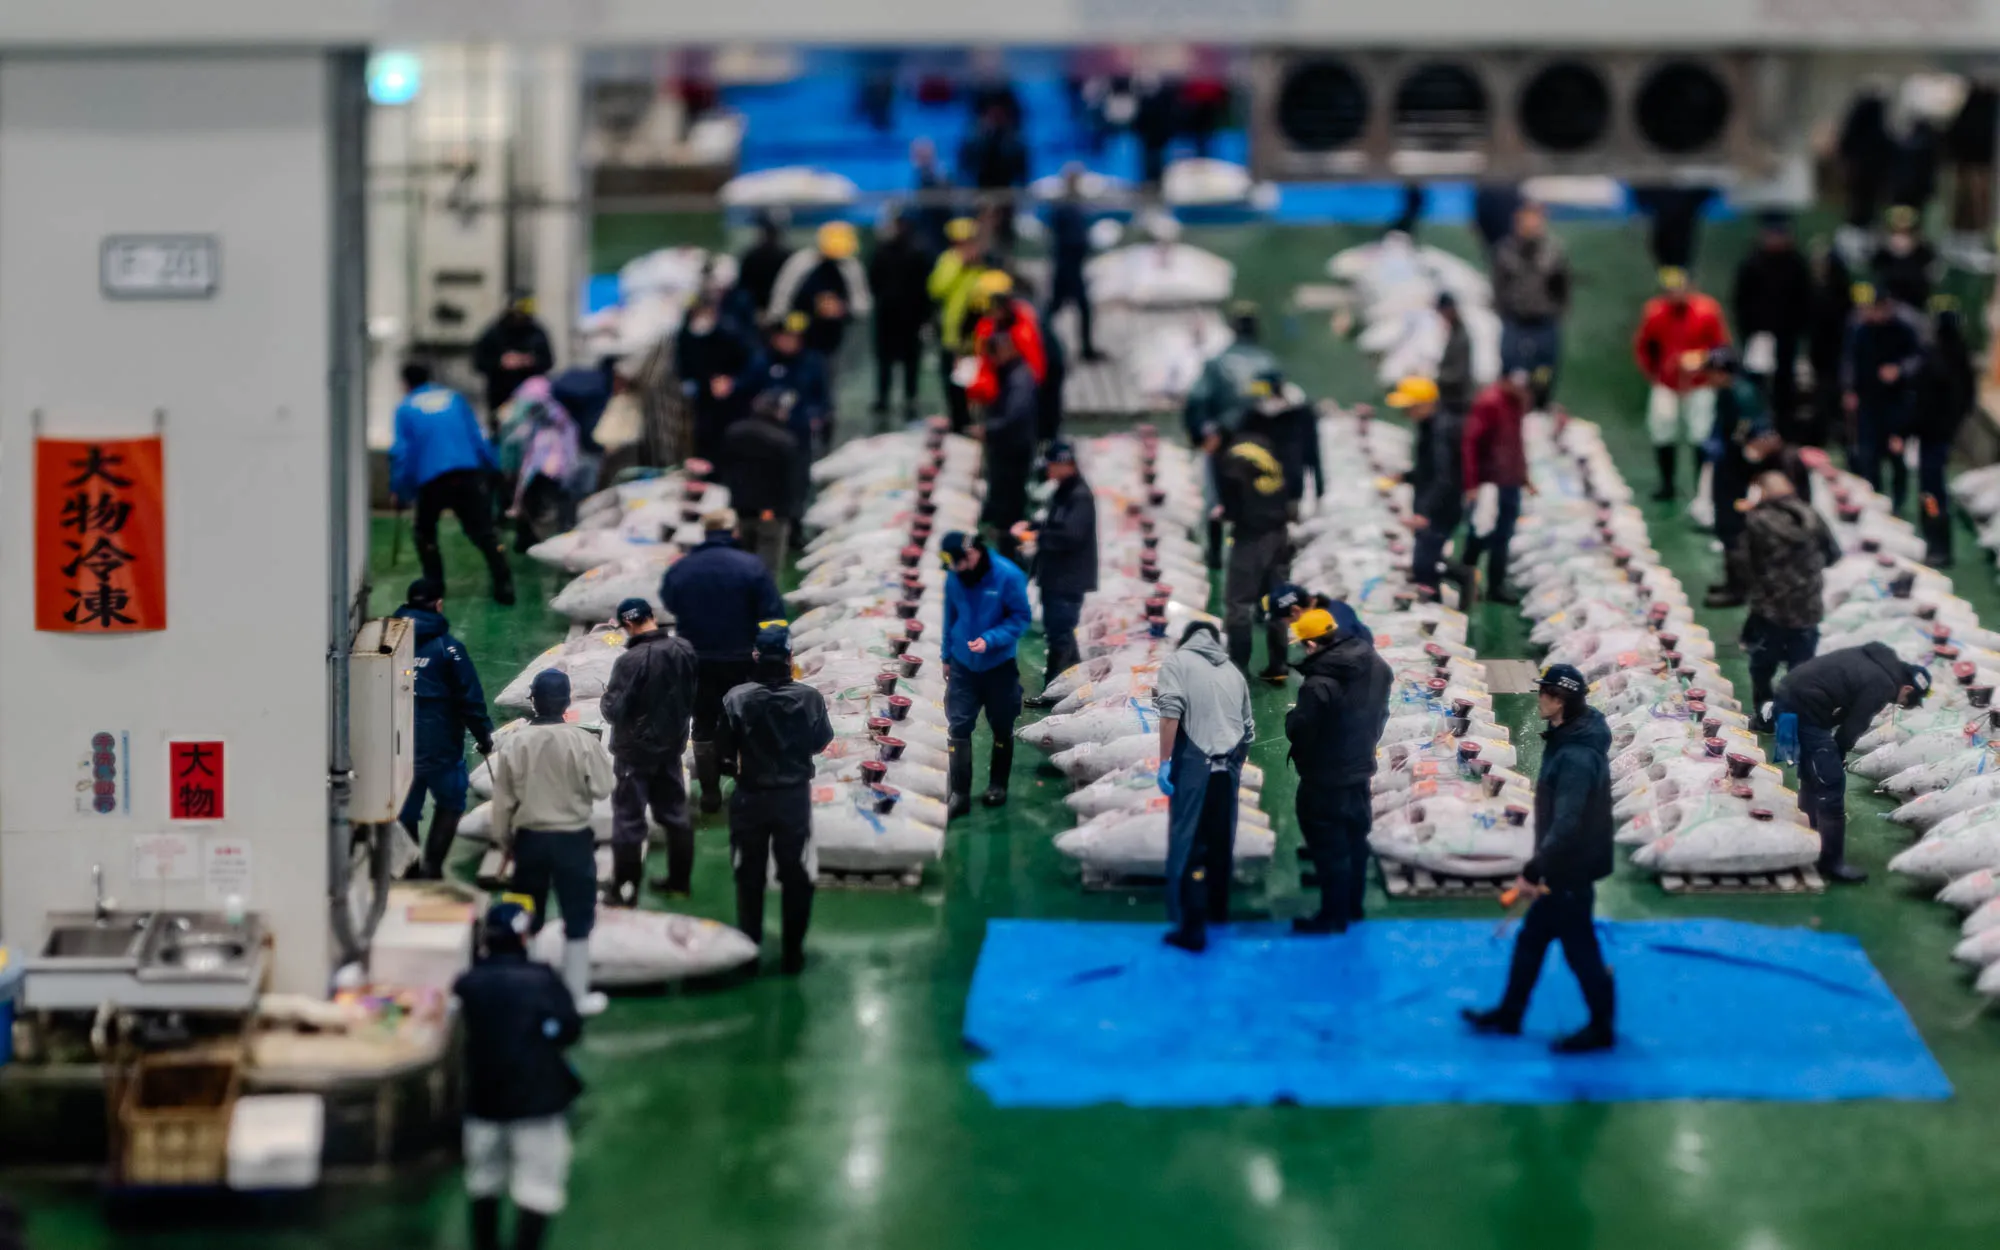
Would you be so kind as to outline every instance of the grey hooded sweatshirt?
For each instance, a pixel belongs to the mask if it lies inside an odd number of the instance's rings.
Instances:
[[[1249,688],[1242,674],[1232,665],[1222,644],[1212,632],[1198,631],[1161,663],[1152,700],[1159,716],[1180,721],[1179,733],[1186,735],[1195,747],[1211,758],[1225,755],[1255,739]]]

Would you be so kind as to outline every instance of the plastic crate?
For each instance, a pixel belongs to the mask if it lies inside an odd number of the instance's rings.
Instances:
[[[241,1083],[241,1062],[232,1059],[159,1057],[141,1058],[131,1074],[120,1113],[123,1142],[120,1177],[125,1184],[147,1186],[220,1186],[226,1179],[230,1126]]]

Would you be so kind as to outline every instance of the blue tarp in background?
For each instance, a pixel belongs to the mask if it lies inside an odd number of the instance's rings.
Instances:
[[[1713,920],[1602,923],[1599,930],[1618,981],[1620,1046],[1611,1054],[1557,1059],[1546,1043],[1585,1019],[1576,984],[1553,949],[1522,1039],[1476,1037],[1458,1019],[1461,1007],[1491,1005],[1503,985],[1513,937],[1479,921],[1370,921],[1343,938],[1297,939],[1269,925],[1233,926],[1199,958],[1162,946],[1160,926],[995,920],[989,928],[968,1003],[964,1040],[985,1054],[973,1079],[1002,1106],[1303,1104],[1328,1106],[1700,1099],[1823,1101],[1864,1098],[1943,1099],[1952,1088],[1904,1011],[1854,939],[1846,936]]]

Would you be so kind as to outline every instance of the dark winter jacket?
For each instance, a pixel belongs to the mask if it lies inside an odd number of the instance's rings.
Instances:
[[[1436,378],[1441,406],[1463,414],[1474,398],[1475,381],[1469,332],[1462,319],[1455,317],[1448,322],[1446,342],[1441,356]]]
[[[555,363],[547,331],[534,318],[508,313],[496,320],[481,334],[473,349],[474,369],[487,379],[486,397],[490,411],[497,408],[511,398],[523,381],[550,371]],[[500,364],[502,356],[509,353],[525,353],[533,359],[525,368],[507,368]]]
[[[1493,307],[1503,321],[1538,324],[1560,319],[1568,306],[1570,278],[1568,261],[1562,248],[1550,235],[1531,240],[1510,234],[1494,248],[1492,264]]]
[[[1098,589],[1098,538],[1094,495],[1085,480],[1078,474],[1058,484],[1051,495],[1037,537],[1034,573],[1044,599],[1059,597],[1077,598]]]
[[[1878,181],[1885,177],[1896,146],[1888,128],[1888,111],[1886,102],[1880,94],[1870,93],[1857,97],[1844,118],[1836,149],[1842,160]]]
[[[980,190],[1002,190],[1026,185],[1028,178],[1028,154],[1025,146],[1013,129],[983,127],[966,138],[959,151],[958,164],[959,181]]]
[[[873,296],[877,338],[894,339],[916,335],[930,318],[932,306],[928,290],[928,280],[935,260],[914,228],[906,228],[880,244],[869,260],[868,280]]]
[[[1755,334],[1769,333],[1781,339],[1795,339],[1804,334],[1810,322],[1814,293],[1814,282],[1809,261],[1793,246],[1774,249],[1760,248],[1747,255],[1737,270],[1732,301],[1738,336],[1745,341]]]
[[[1787,710],[1797,713],[1803,722],[1833,733],[1842,756],[1849,752],[1877,714],[1895,699],[1901,687],[1911,683],[1914,666],[1904,663],[1887,644],[1875,642],[1821,654],[1791,670],[1775,691],[1776,698]]]
[[[1464,445],[1464,422],[1458,411],[1441,404],[1416,430],[1414,462],[1408,478],[1414,490],[1414,512],[1432,526],[1448,530],[1455,526],[1462,513],[1462,499],[1465,488],[1463,467]]]
[[[1308,477],[1312,479],[1316,493],[1324,495],[1327,483],[1320,456],[1317,412],[1310,404],[1301,402],[1269,419],[1268,436],[1284,470],[1288,500],[1295,503],[1303,501]]]
[[[756,414],[733,422],[723,435],[721,450],[721,480],[729,488],[732,506],[743,520],[761,519],[767,512],[778,519],[792,516],[799,501],[792,498],[792,488],[801,451],[799,442],[786,423]]]
[[[1523,201],[1519,187],[1510,183],[1480,183],[1475,192],[1473,216],[1476,230],[1490,252],[1512,234],[1515,216]]]
[[[1525,403],[1496,382],[1485,388],[1474,402],[1465,422],[1462,438],[1462,469],[1464,489],[1469,492],[1486,483],[1501,487],[1521,487],[1527,483],[1527,466],[1522,434]]]
[[[1535,852],[1521,874],[1529,881],[1559,889],[1578,890],[1611,875],[1614,866],[1612,801],[1608,757],[1612,734],[1603,714],[1587,706],[1576,718],[1544,733],[1543,757],[1535,791]]]
[[[1843,362],[1843,389],[1857,394],[1864,402],[1911,394],[1923,362],[1923,344],[1922,333],[1913,314],[1899,308],[1885,321],[1872,321],[1864,314],[1857,313],[1849,328]],[[1878,371],[1891,363],[1899,368],[1900,374],[1894,382],[1883,382]]]
[[[660,597],[664,607],[675,617],[677,633],[693,645],[701,661],[748,661],[760,622],[785,618],[785,609],[772,578],[756,556],[739,548],[731,534],[709,533],[702,544],[669,567],[663,579]]]
[[[1933,345],[1919,381],[1910,432],[1927,445],[1948,448],[1953,444],[1963,420],[1973,411],[1978,399],[1978,384],[1974,366],[1962,338],[1956,338],[1949,343],[1942,336]]]
[[[755,355],[739,389],[740,400],[746,409],[755,398],[768,391],[789,391],[794,397],[788,425],[801,448],[811,448],[816,423],[823,422],[832,411],[832,397],[825,357],[806,348],[792,355],[782,355],[766,349]]]
[[[782,240],[774,241],[761,241],[743,254],[738,264],[738,286],[749,296],[752,307],[760,312],[768,308],[778,275],[792,251]]]
[[[1945,136],[1945,147],[1952,161],[1962,166],[1991,166],[1995,160],[1996,127],[2000,125],[2000,92],[1989,86],[1976,85],[1970,88],[1958,113],[1947,129]]]
[[[612,729],[610,751],[614,759],[648,768],[669,764],[684,752],[689,732],[698,673],[698,658],[687,639],[659,630],[629,637],[626,649],[614,666],[601,701],[601,713]]]
[[[1052,289],[1061,290],[1067,287],[1081,289],[1084,283],[1084,267],[1090,253],[1088,213],[1082,204],[1066,199],[1056,203],[1049,211],[1048,222],[1053,271],[1051,281]]]
[[[714,377],[725,376],[736,382],[749,367],[754,355],[752,346],[731,322],[718,315],[714,324],[705,332],[696,332],[692,322],[684,323],[676,335],[674,349],[674,369],[685,394],[705,405],[714,403],[710,387]],[[741,397],[733,395],[724,406],[742,403]]]
[[[1388,697],[1394,674],[1369,641],[1357,636],[1341,637],[1330,646],[1312,652],[1296,667],[1304,679],[1295,705],[1286,713],[1285,728],[1290,747],[1288,758],[1299,774],[1301,790],[1363,783],[1376,772],[1376,748],[1388,715]]]
[[[1939,266],[1936,250],[1930,243],[1917,239],[1906,252],[1893,251],[1886,243],[1876,249],[1871,262],[1874,284],[1910,310],[1921,310],[1927,307],[1933,290],[1934,278]]]
[[[449,622],[438,613],[405,605],[394,615],[413,622],[415,633],[414,771],[421,774],[463,764],[465,732],[469,731],[482,751],[491,750],[493,729],[481,683],[473,663],[462,644],[449,633]]]
[[[1254,539],[1286,529],[1289,498],[1285,472],[1268,437],[1260,430],[1247,430],[1237,436],[1217,457],[1215,468],[1221,504],[1239,542]]]
[[[467,1117],[502,1123],[555,1116],[565,1112],[584,1088],[562,1053],[581,1036],[581,1021],[569,992],[556,969],[530,960],[520,951],[489,955],[457,978],[452,991],[460,1003],[464,1027],[464,1107]]]
[[[788,679],[752,682],[737,686],[725,695],[715,743],[724,771],[735,776],[737,787],[746,790],[769,790],[809,784],[815,775],[814,757],[826,748],[834,736],[823,696],[816,689]]]
[[[1746,562],[1750,577],[1748,595],[1751,613],[1779,627],[1800,629],[1818,626],[1824,614],[1823,570],[1840,558],[1840,549],[1820,517],[1804,499],[1792,495],[1764,500],[1748,512],[1745,519]]]

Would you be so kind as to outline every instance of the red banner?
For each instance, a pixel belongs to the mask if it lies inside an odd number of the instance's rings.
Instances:
[[[38,438],[35,478],[36,629],[47,631],[94,634],[164,630],[167,622],[162,440],[151,438],[77,440]]]
[[[169,744],[170,819],[176,821],[217,822],[226,819],[225,746],[220,740],[172,740]]]

